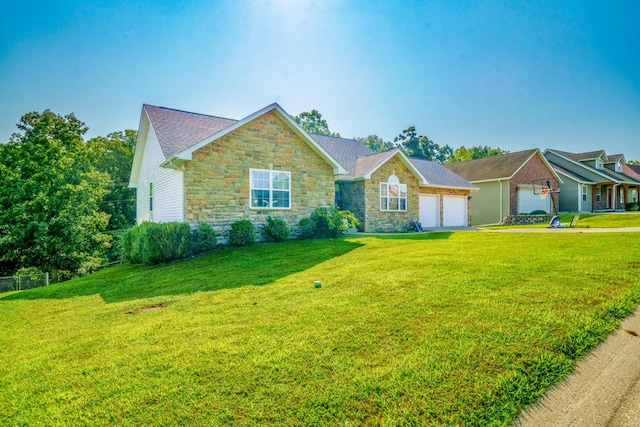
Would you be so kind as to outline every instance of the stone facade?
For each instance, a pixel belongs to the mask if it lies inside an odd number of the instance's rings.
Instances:
[[[531,185],[533,180],[553,177],[553,173],[549,169],[542,159],[537,155],[531,157],[515,175],[509,181],[510,188],[509,189],[510,198],[509,205],[509,215],[518,215],[518,186],[522,184],[527,185]],[[554,206],[559,206],[559,193],[553,193],[547,197],[553,197]]]
[[[273,111],[269,111],[230,133],[194,152],[193,159],[184,164],[184,200],[185,220],[193,224],[203,222],[211,224],[219,237],[224,240],[231,224],[237,220],[248,219],[258,226],[265,223],[267,216],[286,220],[295,234],[300,219],[307,217],[318,207],[333,204],[335,197],[335,188],[333,168],[296,134]],[[255,209],[250,207],[250,168],[291,172],[290,209]]]
[[[336,205],[341,209],[351,211],[360,222],[358,229],[364,232],[364,227],[366,215],[365,202],[365,180],[360,180],[356,181],[337,181],[337,195],[339,196],[336,200]]]
[[[546,215],[513,215],[505,217],[502,221],[503,225],[524,225],[528,224],[549,223],[553,217],[553,215]]]
[[[418,180],[397,156],[390,159],[373,173],[370,179],[363,181],[364,193],[364,220],[362,226],[365,232],[378,232],[399,231],[408,229],[410,225],[410,220],[418,219],[419,215],[419,193]],[[407,211],[382,211],[380,208],[380,182],[386,182],[393,173],[399,178],[400,184],[407,184]]]

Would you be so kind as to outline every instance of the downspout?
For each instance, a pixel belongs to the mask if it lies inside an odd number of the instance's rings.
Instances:
[[[582,184],[578,183],[578,205],[578,211],[579,213],[582,212]]]
[[[503,224],[504,215],[503,214],[503,184],[502,180],[498,180],[500,187],[499,207],[500,217],[499,224]]]

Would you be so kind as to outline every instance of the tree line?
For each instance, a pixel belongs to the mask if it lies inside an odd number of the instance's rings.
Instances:
[[[72,114],[64,116],[46,110],[25,114],[17,125],[18,132],[12,134],[8,142],[0,145],[0,258],[0,275],[13,275],[17,270],[27,268],[50,272],[54,282],[65,276],[88,270],[107,261],[113,249],[113,232],[129,227],[135,223],[135,190],[127,187],[137,135],[135,130],[115,132],[84,141],[84,136],[89,128]]]
[[[494,148],[487,146],[473,146],[469,148],[462,146],[454,150],[448,145],[441,146],[424,135],[418,135],[415,126],[410,126],[395,137],[393,141],[386,141],[377,135],[373,134],[366,137],[352,138],[367,146],[375,152],[382,152],[397,148],[401,149],[407,156],[443,163],[449,163],[476,159],[494,156],[507,153],[507,151],[499,148]],[[317,110],[313,109],[309,112],[304,112],[292,118],[305,130],[310,133],[336,137],[340,137],[339,133],[331,132],[327,122]]]

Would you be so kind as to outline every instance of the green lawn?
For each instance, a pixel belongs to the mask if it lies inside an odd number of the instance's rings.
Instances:
[[[510,425],[520,409],[542,395],[545,389],[572,370],[575,359],[602,340],[640,301],[640,250],[635,233],[597,234],[517,234],[459,232],[357,237],[330,241],[296,241],[217,251],[209,255],[160,267],[117,266],[84,278],[39,289],[0,295],[0,425],[34,426],[77,425]],[[315,279],[323,282],[320,290],[313,287]]]
[[[636,227],[640,227],[640,211],[634,212],[623,212],[601,213],[584,213],[580,214],[576,227],[579,228],[613,228]],[[514,228],[544,228],[548,226],[548,222],[543,223],[522,225],[507,225],[487,226],[482,228],[501,228],[505,227]],[[560,213],[559,216],[562,224],[568,226],[576,213]]]

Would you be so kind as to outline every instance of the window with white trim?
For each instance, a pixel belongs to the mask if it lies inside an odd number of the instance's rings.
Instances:
[[[596,169],[600,169],[600,170],[604,169],[604,164],[602,159],[601,158],[597,158],[596,161]]]
[[[624,204],[624,189],[621,187],[620,186],[619,193],[619,202],[620,204]]]
[[[582,192],[582,202],[587,202],[587,186],[583,185],[581,186]]]
[[[291,205],[291,172],[272,170],[250,169],[250,207],[253,209],[290,209]]]
[[[401,184],[396,176],[393,174],[388,178],[387,182],[380,182],[380,211],[407,211],[407,184]]]
[[[596,202],[601,202],[601,187],[597,187],[596,192]]]

